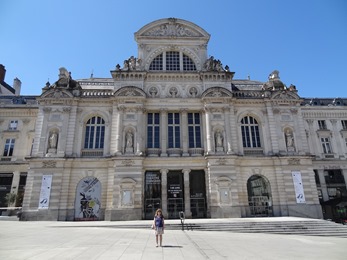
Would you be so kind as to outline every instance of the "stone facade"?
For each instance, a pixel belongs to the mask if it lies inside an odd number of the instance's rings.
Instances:
[[[32,127],[22,128],[17,134],[24,138],[21,159],[23,169],[17,170],[17,163],[9,163],[2,172],[27,171],[24,201],[22,205],[22,220],[122,220],[151,219],[156,208],[161,207],[166,218],[177,218],[182,210],[187,218],[214,218],[268,216],[295,216],[315,218],[323,218],[322,204],[330,199],[333,188],[324,182],[327,169],[334,169],[347,178],[346,160],[347,148],[347,99],[310,100],[299,97],[295,86],[288,87],[280,80],[278,71],[271,72],[268,82],[233,79],[234,73],[220,61],[207,53],[207,47],[210,36],[205,30],[190,22],[173,18],[155,21],[142,27],[134,36],[138,46],[138,57],[131,56],[111,71],[112,78],[94,78],[74,80],[65,68],[60,68],[58,80],[53,84],[48,83],[32,105],[1,103],[1,146],[7,138],[6,125],[13,118],[22,118]],[[339,186],[341,202],[346,198],[346,183]]]

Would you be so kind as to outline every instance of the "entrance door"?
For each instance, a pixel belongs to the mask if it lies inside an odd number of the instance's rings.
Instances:
[[[205,173],[203,170],[192,170],[189,175],[190,181],[190,202],[191,206],[192,218],[205,218],[207,217],[206,196]]]
[[[184,186],[183,173],[180,171],[169,171],[167,177],[167,188],[168,188],[167,192],[168,200],[168,218],[173,219],[178,219],[179,217],[179,213],[180,211],[184,211]]]
[[[270,185],[267,179],[259,175],[254,175],[249,178],[247,183],[248,195],[249,205],[252,216],[273,216],[272,209],[272,202]]]
[[[144,218],[149,220],[154,218],[155,211],[159,208],[161,208],[161,176],[159,171],[147,171],[145,174],[145,191],[144,212]]]

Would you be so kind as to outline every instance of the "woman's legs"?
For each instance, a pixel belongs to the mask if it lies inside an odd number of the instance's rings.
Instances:
[[[158,235],[156,235],[156,246],[158,246]]]
[[[162,246],[162,235],[160,235],[159,239],[160,237],[160,246]]]

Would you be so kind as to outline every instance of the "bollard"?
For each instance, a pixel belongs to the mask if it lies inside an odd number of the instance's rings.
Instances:
[[[181,222],[182,230],[183,232],[184,230],[184,226],[185,216],[183,211],[180,211],[179,214]]]

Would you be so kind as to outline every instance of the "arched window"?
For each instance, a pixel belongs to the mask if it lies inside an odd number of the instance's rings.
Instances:
[[[256,148],[261,147],[260,137],[259,130],[259,126],[257,120],[250,116],[245,116],[241,121],[241,127],[242,137],[243,147],[252,148]]]
[[[105,123],[104,119],[98,116],[97,116],[90,118],[87,122],[85,128],[85,134],[84,149],[103,149],[104,147],[104,139],[105,127]]]
[[[185,54],[181,52],[173,51],[167,51],[169,52],[164,52],[155,57],[150,65],[149,70],[154,71],[160,71],[164,70],[169,71],[196,71],[196,66],[194,62],[190,57]]]

